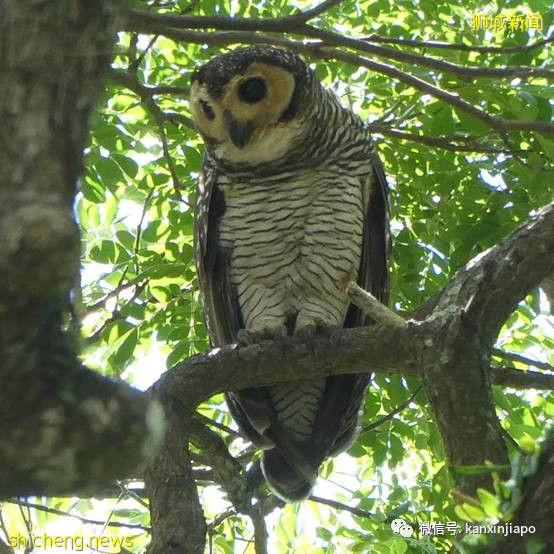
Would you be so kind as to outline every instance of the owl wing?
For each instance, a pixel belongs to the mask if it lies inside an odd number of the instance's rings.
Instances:
[[[219,223],[225,209],[223,193],[217,186],[217,174],[205,160],[197,192],[194,233],[196,266],[199,287],[202,297],[205,322],[213,346],[220,346],[232,343],[236,340],[237,332],[242,328],[243,324],[236,291],[232,285],[230,275],[230,254],[218,245]]]
[[[377,153],[373,151],[369,158],[370,169],[367,182],[369,199],[366,208],[363,233],[362,252],[357,282],[360,287],[370,292],[384,304],[388,304],[389,288],[389,267],[390,246],[388,186],[382,163]],[[324,451],[321,456],[335,455],[346,448],[355,436],[358,419],[358,414],[369,378],[369,374],[346,374],[328,376],[324,396],[314,434],[314,443],[319,445]],[[371,323],[371,318],[351,303],[346,316],[344,327],[364,326]]]
[[[220,221],[225,209],[224,195],[217,185],[217,173],[205,159],[203,166],[203,172],[198,185],[196,204],[194,237],[195,243],[195,253],[198,282],[203,304],[205,323],[213,346],[222,346],[236,341],[238,331],[245,327],[239,304],[237,291],[231,280],[230,253],[222,248],[218,239]],[[268,421],[274,417],[266,390],[262,388],[244,389],[237,393],[226,393],[225,397],[232,416],[251,441],[260,447],[268,445],[269,440],[257,431],[252,422],[258,427],[265,427]]]
[[[389,272],[390,240],[389,217],[389,191],[383,165],[377,153],[373,151],[370,155],[371,172],[370,179],[369,199],[365,215],[361,263],[357,282],[360,287],[370,292],[384,304],[388,304],[389,296]],[[371,319],[355,306],[351,305],[345,321],[345,327],[367,325]]]

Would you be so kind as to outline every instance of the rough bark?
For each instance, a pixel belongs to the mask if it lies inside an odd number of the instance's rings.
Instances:
[[[144,474],[146,489],[150,500],[152,540],[147,550],[148,554],[202,554],[204,551],[207,527],[199,500],[188,451],[188,429],[190,425],[190,418],[186,416],[186,412],[181,403],[170,398],[164,398],[163,402],[166,409],[168,427],[161,450],[148,466]]]
[[[0,24],[0,228],[0,436],[0,497],[18,494],[60,494],[86,490],[132,470],[143,458],[149,434],[145,418],[149,406],[144,396],[122,384],[115,383],[83,368],[78,361],[76,343],[71,332],[70,291],[76,280],[79,266],[79,234],[72,208],[88,133],[88,116],[97,97],[115,37],[112,2],[89,2],[85,0],[64,0],[57,2],[35,2],[7,0],[2,2]]]
[[[539,218],[527,223],[478,259],[473,260],[458,272],[440,294],[432,313],[424,320],[423,327],[430,326],[435,330],[422,340],[426,347],[420,368],[428,397],[446,448],[448,460],[457,475],[456,484],[463,492],[470,493],[478,486],[491,488],[492,483],[486,471],[480,474],[467,474],[486,461],[496,465],[508,465],[507,454],[492,400],[488,371],[492,347],[501,326],[520,300],[550,272],[554,262],[554,220],[549,222],[542,226]]]

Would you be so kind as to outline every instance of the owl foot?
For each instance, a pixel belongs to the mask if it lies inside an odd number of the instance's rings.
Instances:
[[[285,325],[277,328],[247,329],[240,329],[237,334],[237,339],[239,346],[247,346],[263,342],[274,341],[285,342],[287,339],[287,331]]]
[[[338,333],[338,327],[332,324],[319,322],[313,322],[303,326],[295,331],[295,335],[301,337],[311,353],[315,353],[316,349],[316,339],[319,337],[326,337],[332,345],[333,339]]]

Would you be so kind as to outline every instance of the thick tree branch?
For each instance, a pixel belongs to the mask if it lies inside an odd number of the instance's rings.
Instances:
[[[145,471],[145,484],[150,500],[152,532],[152,540],[147,550],[148,554],[200,554],[204,552],[206,532],[206,524],[193,477],[188,448],[188,434],[191,424],[188,412],[178,399],[162,396],[161,401],[166,410],[168,425],[161,451],[148,465]]]
[[[497,465],[507,465],[507,456],[491,395],[488,376],[492,347],[501,326],[524,295],[554,268],[554,204],[552,204],[488,251],[469,262],[465,267],[458,271],[441,292],[432,313],[425,320],[424,326],[435,330],[423,338],[428,347],[422,354],[421,367],[423,382],[452,466],[481,466],[485,460]],[[487,475],[470,475],[465,472],[458,475],[457,485],[464,492],[470,492],[476,486],[491,486]]]
[[[216,480],[222,484],[236,510],[245,513],[250,513],[253,493],[252,488],[242,474],[241,464],[232,457],[220,435],[210,429],[199,421],[197,417],[193,417],[191,421],[191,430],[190,439],[201,451],[203,456],[207,457],[208,463],[213,469],[216,475]]]
[[[135,470],[148,451],[152,451],[161,420],[155,417],[156,407],[143,394],[83,368],[77,359],[77,344],[68,328],[72,318],[70,291],[74,286],[79,265],[79,232],[73,216],[73,200],[81,170],[88,129],[88,117],[96,100],[116,34],[112,23],[118,3],[71,0],[33,4],[11,0],[4,3],[0,25],[0,120],[0,273],[2,277],[0,301],[0,496],[43,494],[85,493]]]
[[[490,379],[492,384],[505,386],[513,388],[531,389],[540,390],[549,390],[554,391],[554,373],[550,373],[535,371],[523,371],[511,368],[494,366],[490,368],[491,374]]]
[[[479,330],[473,329],[476,334],[490,341],[521,298],[548,274],[554,264],[554,203],[544,209],[490,250],[470,262],[453,277],[440,293],[434,309],[423,321],[410,323],[405,329],[387,328],[376,325],[365,328],[343,329],[340,333],[341,348],[330,347],[325,339],[316,340],[315,353],[311,353],[304,343],[294,339],[282,350],[278,344],[270,343],[238,348],[233,345],[221,348],[190,358],[183,364],[164,374],[153,388],[160,394],[176,395],[191,412],[201,402],[219,392],[294,380],[300,375],[305,379],[337,373],[363,372],[369,370],[380,372],[419,374],[419,368],[414,341],[442,338],[445,333],[434,327],[437,323],[461,317],[470,322],[479,321]]]

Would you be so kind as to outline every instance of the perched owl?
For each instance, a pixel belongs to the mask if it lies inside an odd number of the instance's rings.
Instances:
[[[195,125],[205,141],[205,159],[197,196],[195,237],[197,270],[209,334],[214,346],[236,342],[243,344],[300,334],[311,342],[316,332],[329,334],[334,328],[366,325],[366,317],[350,303],[344,288],[351,279],[386,303],[388,292],[388,192],[384,173],[368,131],[358,117],[342,106],[331,92],[322,87],[312,71],[295,53],[275,47],[251,46],[218,56],[192,74],[191,109]],[[343,450],[353,441],[368,375],[358,374],[303,380],[227,393],[228,408],[244,434],[262,450],[262,469],[269,487],[283,499],[295,501],[309,496],[322,460]]]

